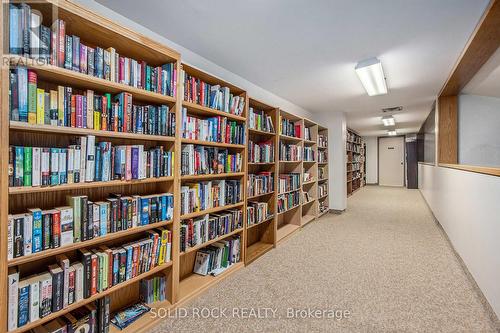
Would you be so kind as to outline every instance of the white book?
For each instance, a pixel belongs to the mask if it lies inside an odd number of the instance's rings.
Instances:
[[[23,233],[24,251],[24,256],[28,255],[32,253],[32,244],[33,222],[33,218],[31,214],[25,214],[24,217]]]
[[[39,58],[40,42],[40,31],[41,17],[35,11],[31,11],[30,29],[30,53],[32,58]]]
[[[74,183],[77,183],[82,182],[81,175],[80,167],[81,163],[81,146],[76,146],[74,151],[73,168],[73,179]]]
[[[19,273],[13,270],[9,270],[8,281],[8,331],[15,330],[17,328],[18,318],[18,293],[19,277]]]
[[[89,135],[87,138],[86,159],[86,166],[85,180],[86,182],[90,182],[94,181],[95,165],[95,136]]]
[[[60,207],[56,208],[60,213],[60,222],[61,238],[60,242],[61,247],[66,245],[73,244],[74,236],[74,230],[73,211],[72,207],[68,206]]]
[[[67,167],[66,163],[67,157],[67,150],[65,149],[60,149],[59,154],[59,160],[58,162],[59,166],[58,166],[60,178],[60,184],[67,183]]]
[[[7,253],[7,257],[8,261],[13,259],[14,249],[14,220],[13,216],[9,214],[8,217],[7,239],[8,242],[7,247],[8,251]]]
[[[138,149],[138,179],[142,179],[146,178],[146,166],[144,156],[144,146],[142,145],[138,145],[136,146]]]
[[[205,276],[208,274],[210,254],[200,251],[199,250],[196,254],[195,262],[193,272],[197,274]]]
[[[68,258],[64,255],[60,255],[56,257],[56,258],[60,266],[63,271],[64,278],[63,279],[63,308],[66,308],[68,305],[69,282],[69,270],[70,262]]]
[[[32,152],[32,186],[40,186],[41,184],[41,148],[39,147],[33,147]]]
[[[100,234],[100,208],[98,203],[93,203],[92,209],[93,211],[93,221],[94,232],[93,236],[94,238],[99,236]]]
[[[52,288],[52,275],[48,272],[39,276],[39,291],[40,297],[39,302],[40,312],[40,316],[43,317],[51,313]]]
[[[83,287],[84,275],[83,277],[84,272],[83,265],[79,262],[72,265],[75,267],[75,302],[77,302],[83,299]]]
[[[33,277],[28,278],[28,282],[30,286],[29,305],[30,322],[37,321],[40,317],[40,276],[31,276]]]
[[[80,139],[80,144],[81,148],[79,158],[80,156],[80,168],[79,166],[80,174],[80,182],[85,182],[86,180],[86,172],[87,144],[87,137],[83,136]],[[76,155],[75,157],[75,163],[76,161]],[[75,165],[76,167],[76,162]]]

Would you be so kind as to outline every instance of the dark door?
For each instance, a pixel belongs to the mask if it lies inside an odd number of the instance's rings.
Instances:
[[[408,142],[407,139],[406,146],[406,151],[407,155],[406,157],[407,161],[406,166],[407,164],[407,189],[418,189],[418,181],[417,148],[417,144],[416,140]]]

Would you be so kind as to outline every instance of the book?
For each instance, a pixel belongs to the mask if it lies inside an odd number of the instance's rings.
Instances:
[[[58,264],[54,264],[49,266],[49,271],[51,275],[52,279],[52,307],[51,312],[57,312],[63,308],[63,301],[64,297],[63,294],[64,278],[64,274],[63,270]]]
[[[18,310],[17,327],[21,327],[25,325],[29,322],[30,318],[30,306],[29,302],[30,292],[30,284],[27,279],[19,280],[18,289]]]
[[[37,274],[26,279],[29,286],[29,321],[34,322],[40,318],[40,278]]]
[[[10,268],[8,272],[8,312],[7,316],[8,320],[8,324],[7,326],[9,331],[15,330],[18,326],[18,305],[19,299],[18,295],[19,285],[19,272],[12,268]]]
[[[40,318],[45,317],[51,313],[52,313],[52,284],[53,278],[50,272],[39,275],[40,287],[39,286],[40,294],[40,302],[39,300],[40,308],[40,314],[39,312]]]

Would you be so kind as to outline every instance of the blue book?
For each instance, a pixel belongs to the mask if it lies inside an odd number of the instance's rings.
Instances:
[[[29,321],[29,303],[30,285],[28,280],[23,280],[19,282],[18,299],[18,327],[26,325]]]
[[[80,71],[80,37],[78,36],[73,35],[72,38],[72,67],[73,71]]]
[[[60,149],[58,148],[51,148],[50,151],[50,182],[51,186],[58,185],[59,185],[59,153]]]
[[[18,77],[18,99],[19,117],[19,121],[24,122],[28,122],[28,72],[27,68],[23,67],[17,67],[15,70]]]
[[[35,253],[42,251],[42,211],[39,209],[29,209],[32,214],[33,219],[32,238],[32,252]]]
[[[73,47],[73,43],[72,36],[65,35],[65,51],[64,68],[68,69],[72,69],[73,59],[72,61],[73,53],[72,49]]]
[[[125,246],[124,248],[126,251],[126,259],[127,257],[126,266],[126,270],[125,279],[128,280],[131,278],[132,278],[132,269],[133,247],[131,246]]]
[[[103,203],[99,203],[100,224],[100,236],[103,236],[107,234],[107,230],[108,226],[107,227],[108,213],[108,206],[106,203],[102,202]]]
[[[9,37],[9,47],[10,45],[9,53],[14,54],[21,55],[23,50],[22,45],[22,38],[20,28],[20,14],[21,10],[17,7],[11,4],[9,6],[9,32],[10,30]]]
[[[160,198],[160,203],[161,211],[160,220],[163,221],[167,220],[167,208],[168,202],[167,197],[166,195],[162,195]]]
[[[103,78],[103,64],[104,66],[103,59],[103,49],[99,47],[96,47],[95,52],[95,76],[99,78]]]
[[[138,179],[139,177],[138,173],[139,171],[139,148],[137,147],[132,147],[131,150],[131,163],[132,179]]]
[[[149,199],[147,198],[141,198],[140,201],[140,225],[145,225],[149,224]]]
[[[101,163],[102,157],[102,153],[101,144],[106,142],[102,142],[96,147],[95,158],[95,181],[102,181],[102,162]]]

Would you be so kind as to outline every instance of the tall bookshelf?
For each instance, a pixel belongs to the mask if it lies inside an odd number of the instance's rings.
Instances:
[[[298,180],[293,188],[278,189],[278,206],[277,237],[277,243],[289,236],[294,232],[299,230],[302,223],[302,208],[301,204],[303,168],[302,156],[303,152],[303,141],[304,122],[303,118],[299,117],[287,112],[280,110],[279,119],[279,135],[277,138],[277,145],[279,152],[279,178],[288,177],[295,174]],[[298,196],[298,202],[297,204],[284,205],[281,211],[279,209],[280,203],[280,199],[285,197],[289,198],[292,196]],[[298,130],[295,135],[287,135],[284,129],[284,123],[293,124],[290,126],[296,126]],[[285,153],[287,147],[291,147],[295,149],[297,153],[297,158],[286,158]]]
[[[243,267],[245,255],[245,240],[244,225],[246,218],[246,164],[247,152],[246,141],[247,136],[245,134],[245,141],[239,144],[213,142],[182,138],[180,146],[190,145],[217,148],[219,152],[226,150],[231,154],[241,154],[242,158],[241,172],[225,172],[213,174],[181,176],[179,172],[181,186],[189,185],[196,182],[225,181],[235,180],[240,182],[240,201],[222,206],[180,215],[180,223],[190,219],[196,219],[209,214],[219,214],[232,210],[242,211],[242,225],[238,228],[202,244],[187,249],[179,254],[179,271],[178,284],[177,293],[175,297],[176,302],[182,303],[190,299],[233,272]],[[229,121],[233,121],[244,126],[246,132],[246,119],[248,112],[248,99],[245,91],[229,83],[186,64],[182,64],[183,74],[181,74],[181,81],[183,96],[181,95],[183,112],[189,116],[201,119],[220,117],[219,120],[225,118]],[[215,276],[208,275],[204,276],[193,273],[197,251],[220,241],[225,241],[234,236],[240,236],[240,261],[230,266],[219,275]],[[195,85],[199,96],[205,93],[200,93],[204,88],[201,82],[214,86],[227,87],[232,95],[244,99],[244,108],[242,114],[232,114],[201,105],[195,101],[188,99],[187,90],[193,87],[187,87],[186,84]],[[186,78],[191,76],[191,82]]]
[[[365,180],[364,172],[365,152],[365,148],[363,139],[357,133],[350,129],[348,129],[347,132],[346,144],[347,166],[347,195],[349,196],[364,186],[364,178]]]
[[[314,122],[304,118],[304,139],[303,143],[304,147],[303,160],[302,187],[302,214],[301,225],[303,226],[312,221],[318,216],[318,190],[317,186],[318,176],[318,125]]]
[[[88,182],[46,187],[8,187],[9,145],[65,148],[79,136],[94,135],[97,141],[107,141],[115,145],[144,145],[144,149],[161,145],[164,150],[179,154],[180,142],[177,138],[180,127],[176,126],[176,135],[172,137],[55,126],[42,124],[36,125],[9,120],[9,70],[21,65],[38,74],[38,85],[46,88],[61,85],[81,90],[91,89],[98,93],[111,93],[128,92],[137,103],[155,105],[165,104],[180,119],[180,104],[177,96],[170,96],[99,78],[8,53],[8,47],[1,49],[3,60],[10,58],[9,66],[2,62],[1,119],[1,166],[2,172],[0,187],[0,230],[2,246],[0,252],[0,283],[7,286],[7,268],[18,271],[21,279],[32,274],[46,272],[48,265],[56,263],[56,255],[65,254],[72,262],[78,259],[78,250],[85,248],[92,249],[102,245],[111,247],[146,237],[146,231],[163,226],[173,232],[172,260],[87,298],[78,301],[44,317],[9,332],[25,332],[106,296],[110,296],[111,301],[110,308],[113,312],[131,303],[139,301],[139,281],[159,274],[167,276],[168,299],[163,304],[168,307],[175,302],[176,286],[174,282],[178,263],[178,231],[176,222],[179,218],[178,177],[170,176],[129,181],[123,180],[114,180],[103,182]],[[104,200],[114,193],[125,195],[145,195],[165,192],[174,193],[174,210],[172,219],[131,228],[84,241],[7,260],[7,234],[8,214],[25,213],[30,208],[50,209],[66,205],[66,195],[86,195],[92,201]],[[30,4],[33,9],[39,10],[43,17],[43,24],[50,27],[56,16],[66,22],[66,33],[82,37],[81,43],[104,48],[113,47],[121,55],[146,62],[152,66],[173,63],[176,70],[180,72],[180,54],[162,45],[99,16],[75,3],[64,1],[37,1]],[[1,331],[7,331],[7,293],[3,292],[0,304]],[[8,28],[9,24],[8,3],[4,3],[1,14],[4,21],[2,36],[8,39]],[[8,45],[8,41],[4,40],[3,46]]]
[[[328,182],[329,178],[328,161],[328,128],[318,125],[318,180],[317,184],[318,192],[318,218],[329,212],[329,189]]]
[[[279,110],[278,108],[265,104],[253,98],[249,98],[249,107],[253,112],[250,111],[247,119],[248,139],[247,177],[272,176],[272,183],[270,184],[263,178],[256,180],[251,194],[250,191],[250,178],[247,179],[247,199],[246,250],[245,261],[247,265],[264,254],[275,246],[276,242],[276,230],[277,212],[276,208],[278,173],[278,160],[279,154],[276,141]],[[267,205],[267,213],[257,217],[257,205]],[[257,153],[250,148],[251,143],[260,147],[261,153]],[[273,155],[265,153],[268,144],[274,151]],[[252,205],[255,216],[252,220],[250,217],[250,210]],[[268,125],[268,121],[272,121],[272,128]],[[267,187],[257,185],[267,183]],[[251,121],[252,114],[256,114]],[[258,156],[249,156],[252,154]]]

